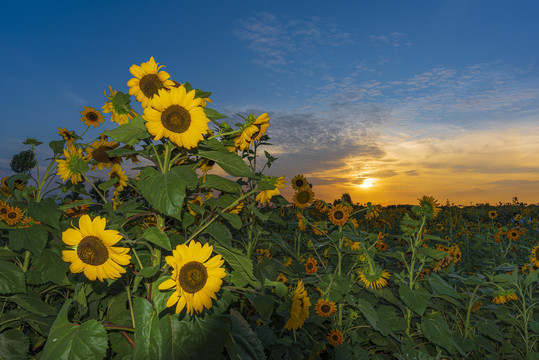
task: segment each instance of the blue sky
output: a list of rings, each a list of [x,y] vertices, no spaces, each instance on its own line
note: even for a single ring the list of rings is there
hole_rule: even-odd
[[[130,66],[155,58],[175,80],[212,92],[213,107],[237,120],[234,113],[269,113],[271,117],[269,133],[274,145],[268,150],[280,159],[270,169],[273,175],[285,175],[288,180],[300,172],[311,182],[316,196],[330,201],[347,190],[355,202],[394,203],[414,203],[423,193],[457,203],[510,201],[514,195],[529,203],[539,203],[539,50],[538,3],[534,1],[453,1],[207,1],[202,3],[181,1],[152,3],[140,1],[120,2],[103,1],[7,3],[0,15],[0,36],[3,46],[0,94],[3,106],[0,157],[0,176],[8,176],[10,156],[26,148],[20,143],[27,137],[35,137],[46,143],[57,138],[57,126],[80,132],[84,130],[79,113],[85,105],[101,109],[108,84],[126,93]],[[51,155],[46,146],[40,147],[41,160]],[[103,129],[114,125],[108,120]]]

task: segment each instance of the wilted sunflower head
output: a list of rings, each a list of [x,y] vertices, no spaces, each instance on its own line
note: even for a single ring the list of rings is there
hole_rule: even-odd
[[[425,214],[430,215],[434,218],[438,215],[437,214],[442,210],[439,208],[439,204],[435,198],[434,197],[426,195],[419,199],[418,198],[421,209]]]

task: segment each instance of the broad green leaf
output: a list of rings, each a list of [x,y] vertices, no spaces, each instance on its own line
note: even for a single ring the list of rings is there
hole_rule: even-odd
[[[252,176],[250,168],[238,154],[230,152],[221,144],[216,141],[215,142],[209,141],[205,141],[199,145],[198,156],[215,161],[222,169],[232,176],[241,177],[248,177]]]
[[[56,284],[62,284],[66,278],[69,267],[69,264],[63,261],[60,255],[50,249],[44,249],[41,254],[40,258],[33,258],[33,264],[36,270],[41,274],[42,274],[43,278]]]
[[[214,222],[207,228],[206,232],[210,234],[216,241],[222,245],[231,245],[232,235],[230,231],[225,225],[215,222]]]
[[[200,186],[202,188],[208,188],[230,193],[238,193],[242,190],[239,184],[235,182],[217,175],[207,174],[204,181]]]
[[[535,269],[535,270],[529,273],[526,277],[524,281],[524,284],[526,287],[532,284],[537,282],[538,279],[539,269]]]
[[[430,248],[426,248],[420,247],[417,253],[425,255],[435,260],[440,260],[447,255],[447,253],[436,249]]]
[[[232,309],[230,312],[231,322],[231,333],[236,352],[241,360],[251,360],[266,359],[263,346],[260,340],[250,327],[246,320],[236,310]]]
[[[0,334],[0,360],[24,360],[28,359],[29,341],[26,335],[20,331],[15,329],[10,329],[1,333]]]
[[[273,313],[273,309],[275,301],[274,301],[273,297],[272,297],[268,295],[261,295],[256,297],[255,297],[253,301],[253,305],[257,311],[258,313],[262,318],[269,319]]]
[[[42,359],[69,360],[103,359],[106,354],[108,346],[108,340],[106,332],[102,325],[96,320],[88,320],[80,325],[70,323],[67,318],[67,313],[72,301],[68,300],[64,304],[61,309],[56,320],[53,325],[43,351],[42,355]]]
[[[63,153],[63,151],[66,141],[64,140],[54,140],[49,142],[49,147],[53,150],[54,154],[59,154]]]
[[[422,317],[421,323],[421,327],[423,331],[424,336],[431,342],[435,344],[443,347],[452,354],[456,353],[455,352],[454,345],[451,335],[451,331],[446,323],[442,317],[437,313],[434,318],[430,318],[426,316]]]
[[[57,310],[50,305],[43,303],[40,298],[39,293],[29,290],[27,294],[19,294],[13,295],[8,298],[10,301],[15,303],[22,308],[36,315],[43,317],[49,316],[53,316],[57,314]]]
[[[145,121],[142,116],[138,116],[133,119],[127,124],[121,125],[114,129],[105,131],[105,135],[106,135],[119,142],[124,143],[129,145],[133,145],[138,144],[140,140],[149,137],[150,135],[147,130],[145,123]]]
[[[432,295],[428,291],[423,288],[416,289],[412,290],[407,285],[401,284],[399,288],[399,293],[400,297],[403,301],[411,310],[415,311],[418,315],[422,316]]]
[[[0,261],[0,294],[5,294],[26,293],[26,286],[25,277],[23,272],[21,268],[11,262],[5,261]]]
[[[496,341],[501,342],[503,341],[503,335],[502,337],[499,327],[493,322],[495,321],[486,322],[488,321],[479,321],[476,326],[477,326],[477,330],[481,333]]]
[[[231,266],[233,270],[237,270],[238,274],[241,274],[248,283],[256,287],[261,285],[254,276],[253,271],[253,265],[252,260],[245,255],[238,249],[228,249],[219,245],[214,245],[214,252],[221,255],[227,263]]]
[[[4,248],[0,248],[0,260],[10,260],[18,256],[18,254],[8,249]]]
[[[150,242],[163,248],[169,251],[171,251],[172,250],[169,238],[166,234],[161,232],[158,228],[154,227],[152,227],[144,229],[143,238],[144,238]]]
[[[41,222],[49,225],[54,228],[59,229],[59,222],[62,212],[59,208],[55,201],[51,198],[46,198],[40,202],[36,202],[32,200],[28,203],[28,213],[30,217]]]
[[[150,302],[143,298],[138,297],[133,300],[135,319],[135,345],[133,355],[133,360],[142,359],[174,359],[172,345],[172,327],[171,322],[178,321],[172,318],[168,314],[160,318],[158,312]]]
[[[62,211],[72,208],[85,205],[92,205],[96,203],[93,200],[89,199],[81,199],[83,200],[78,200],[68,204],[66,204],[59,206],[59,209]]]
[[[435,273],[433,273],[428,277],[428,281],[431,287],[434,291],[434,293],[447,295],[456,299],[462,299],[459,293],[443,279]]]
[[[239,230],[242,226],[242,222],[240,216],[236,214],[230,213],[224,213],[220,211],[219,210],[220,215],[230,223],[234,228]]]
[[[210,108],[204,107],[204,111],[206,115],[209,119],[214,120],[225,118],[227,117],[227,116],[220,113],[215,110]]]
[[[18,251],[24,249],[31,251],[35,256],[39,256],[42,251],[46,245],[48,236],[47,228],[42,225],[33,225],[27,228],[20,228],[11,230],[9,234],[9,245],[12,250]]]
[[[115,178],[103,182],[98,185],[98,188],[103,191],[105,191],[117,183],[118,183],[119,180],[120,179],[115,177]]]
[[[368,302],[367,301],[362,299],[363,298],[355,298],[355,304],[357,308],[358,308],[369,323],[373,328],[377,329],[379,319],[376,311],[372,305]]]

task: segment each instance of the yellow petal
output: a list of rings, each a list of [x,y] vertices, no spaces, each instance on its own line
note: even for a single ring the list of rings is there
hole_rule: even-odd
[[[166,280],[160,284],[159,284],[158,288],[161,290],[167,290],[177,285],[175,281],[171,279],[168,279]]]

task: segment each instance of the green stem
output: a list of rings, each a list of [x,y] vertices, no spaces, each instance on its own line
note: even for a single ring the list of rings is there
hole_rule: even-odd
[[[133,305],[131,297],[130,289],[128,285],[125,286],[125,287],[127,295],[129,306],[131,317],[132,325],[134,329],[135,327],[135,321]]]
[[[25,256],[24,259],[23,267],[22,268],[23,272],[26,272],[28,268],[29,262],[30,257],[31,253],[30,251],[26,250],[24,256]]]
[[[45,187],[46,189],[45,183],[47,179],[48,181],[50,171],[51,171],[53,167],[56,163],[57,154],[55,154],[48,166],[43,177],[43,179],[39,180],[39,175],[38,177],[38,181],[39,181],[37,193],[36,198],[36,202],[40,202],[41,199],[43,195],[42,193],[44,189]],[[49,183],[50,185],[50,180]]]
[[[82,174],[86,181],[90,183],[90,184],[97,193],[101,198],[104,202],[105,203],[107,203],[108,202],[105,197],[102,193],[95,185],[92,181],[90,181],[86,175],[87,174]]]
[[[161,161],[160,156],[157,151],[154,145],[153,141],[150,141],[150,143],[155,154],[161,171],[164,175],[166,172],[164,168],[163,163]]]

